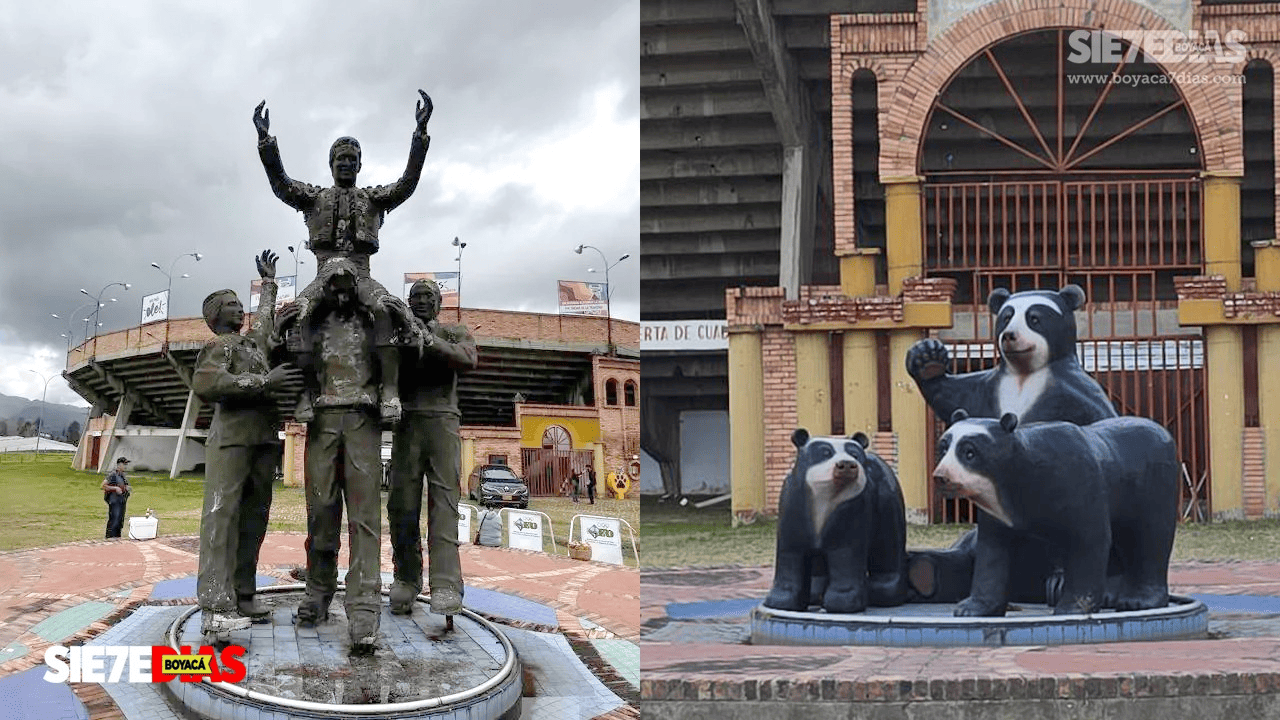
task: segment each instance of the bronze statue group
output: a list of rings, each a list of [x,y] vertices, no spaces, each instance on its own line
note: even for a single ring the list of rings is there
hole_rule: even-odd
[[[337,565],[344,507],[347,517],[350,562],[345,581],[345,609],[353,652],[369,652],[377,645],[380,612],[381,438],[384,423],[394,426],[391,483],[387,509],[395,562],[390,612],[409,615],[423,589],[423,562],[420,526],[424,480],[427,493],[430,609],[452,625],[452,616],[461,611],[463,589],[457,537],[460,445],[457,376],[477,364],[475,341],[464,326],[440,324],[441,289],[431,280],[420,280],[411,287],[407,304],[370,277],[370,256],[379,250],[378,235],[385,214],[408,199],[419,181],[430,139],[425,129],[432,111],[431,99],[421,91],[407,169],[395,184],[361,189],[354,183],[361,166],[360,145],[351,137],[338,138],[329,153],[333,187],[313,186],[287,177],[263,102],[253,112],[260,156],[274,194],[302,214],[318,267],[316,279],[276,312],[275,254],[265,250],[255,259],[263,293],[251,328],[241,335],[245,310],[231,289],[211,293],[203,303],[203,317],[217,336],[201,351],[191,385],[199,398],[216,407],[206,446],[206,486],[202,519],[197,595],[202,614],[202,631],[210,641],[227,642],[231,633],[269,615],[255,597],[257,560],[267,527],[274,473],[281,456],[278,408],[302,387],[292,416],[307,425],[305,472],[307,520],[305,597],[295,612],[299,626],[326,622],[337,587]]]

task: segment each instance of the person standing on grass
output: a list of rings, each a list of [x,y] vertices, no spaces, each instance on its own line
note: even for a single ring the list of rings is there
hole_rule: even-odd
[[[131,487],[124,473],[130,462],[127,458],[121,457],[117,459],[115,467],[103,482],[101,488],[104,492],[104,500],[108,505],[108,515],[105,538],[109,539],[121,537],[128,498],[131,492]]]
[[[588,466],[587,471],[587,494],[590,504],[595,504],[596,486],[596,474],[593,466]]]

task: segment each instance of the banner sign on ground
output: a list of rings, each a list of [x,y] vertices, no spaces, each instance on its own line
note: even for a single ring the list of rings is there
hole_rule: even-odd
[[[583,515],[579,517],[581,532],[581,541],[589,544],[593,547],[591,559],[616,564],[623,564],[621,527],[618,519]]]
[[[607,299],[608,295],[606,283],[558,280],[559,314],[584,315],[606,317],[608,313]]]
[[[165,290],[153,294],[147,295],[142,298],[142,309],[141,324],[160,321],[168,318],[168,301],[169,291]]]
[[[539,552],[543,552],[543,521],[540,514],[523,512],[509,509],[507,513],[508,533],[508,547],[516,549],[530,550]]]
[[[404,273],[404,298],[407,302],[412,285],[417,281],[424,279],[433,280],[438,284],[442,295],[442,308],[459,308],[459,272],[428,272],[426,273]]]
[[[471,533],[471,508],[467,505],[459,504],[458,527],[458,539],[461,544],[466,544],[472,542]]]
[[[277,310],[286,303],[295,299],[296,295],[296,276],[276,277],[277,288],[276,305]],[[251,282],[248,312],[252,313],[257,311],[260,301],[263,279],[256,279]]]

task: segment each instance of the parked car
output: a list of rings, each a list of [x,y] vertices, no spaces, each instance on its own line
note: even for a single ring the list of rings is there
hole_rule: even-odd
[[[468,479],[468,493],[470,498],[484,506],[503,505],[513,505],[520,508],[527,508],[529,504],[529,488],[524,479],[514,473],[509,466],[501,465],[482,465],[473,470]]]

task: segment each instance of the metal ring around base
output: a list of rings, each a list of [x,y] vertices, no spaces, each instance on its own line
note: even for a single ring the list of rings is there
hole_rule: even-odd
[[[495,675],[476,687],[455,694],[408,702],[377,704],[330,704],[280,697],[242,688],[229,683],[213,681],[203,676],[200,681],[211,687],[243,699],[302,711],[326,713],[345,713],[353,715],[370,716],[419,711],[459,703],[478,698],[509,678],[516,667],[516,654],[513,646],[507,638],[494,624],[473,612],[464,608],[459,612],[484,627],[499,639],[506,653],[506,661]],[[178,651],[177,631],[187,619],[200,610],[198,606],[186,611],[174,620],[167,633],[167,644]],[[279,593],[305,590],[305,584],[289,584],[258,588],[257,593]],[[426,600],[430,596],[420,593],[416,600]],[[338,583],[336,590],[345,591],[345,583]]]

